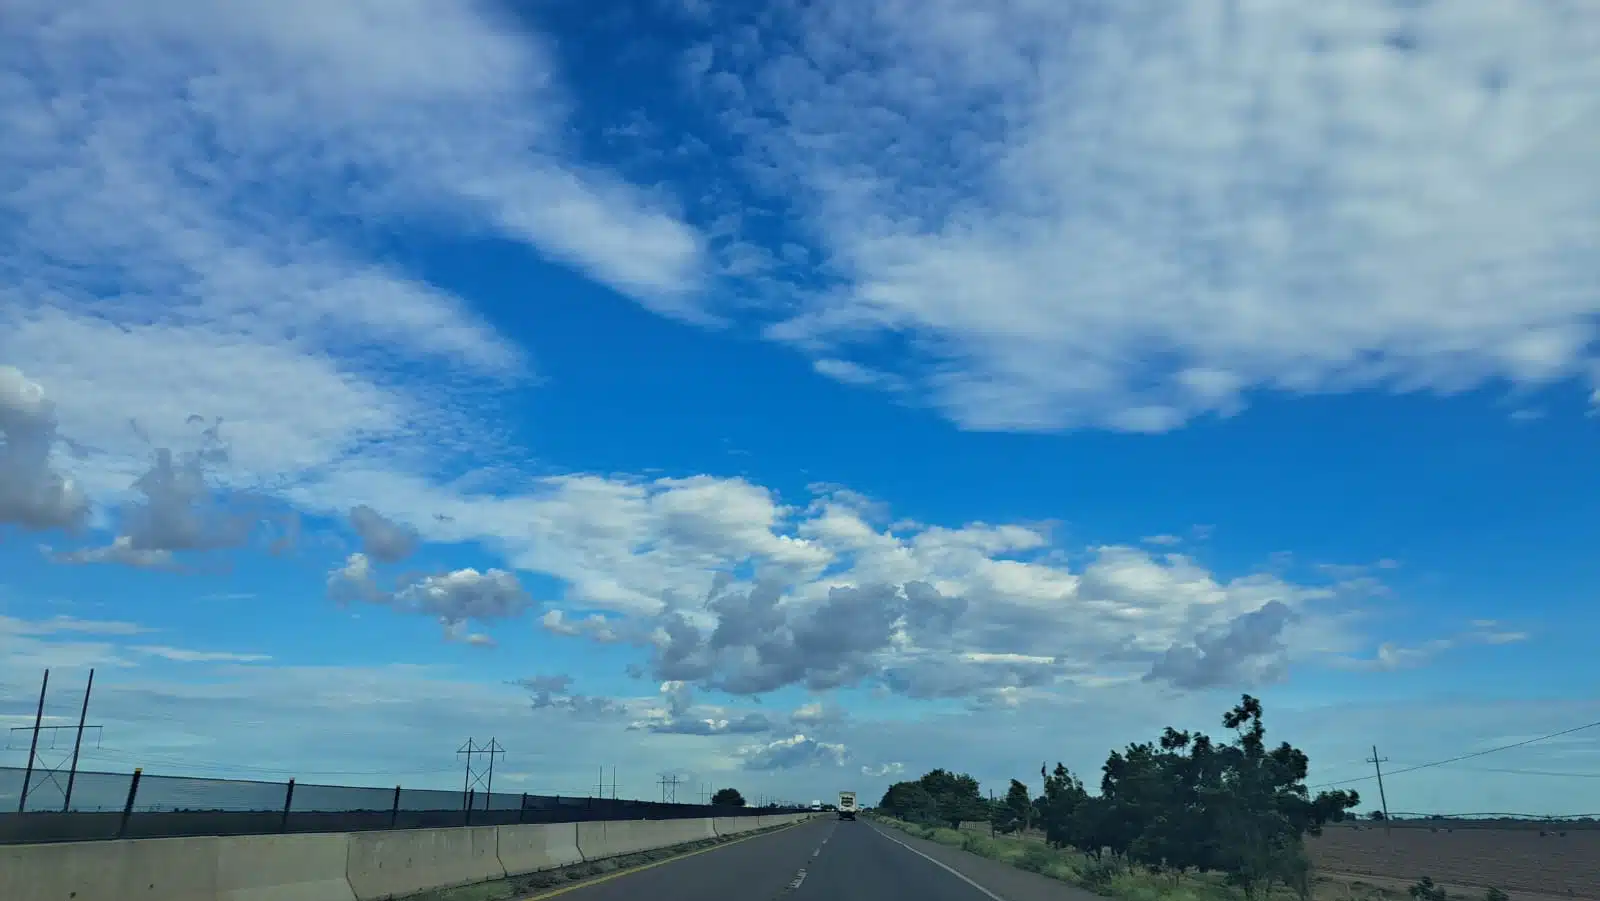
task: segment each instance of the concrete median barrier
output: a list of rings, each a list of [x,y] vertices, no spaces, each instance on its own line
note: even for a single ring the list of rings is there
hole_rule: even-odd
[[[0,846],[0,897],[8,901],[124,901],[133,896],[164,901],[215,901],[218,897],[218,868],[217,837],[153,839]]]
[[[729,836],[747,833],[761,829],[759,816],[743,816],[741,817],[730,817],[714,818],[712,827],[718,836]]]
[[[659,849],[716,838],[711,819],[601,821],[578,823],[578,846],[585,860],[594,860]]]
[[[351,835],[344,833],[226,837],[217,839],[216,901],[354,901],[355,897],[346,876]]]
[[[497,827],[461,827],[457,828],[403,830],[349,834],[347,877],[357,901],[383,901],[425,891],[501,879],[506,875],[498,857]]]
[[[497,827],[497,841],[499,861],[507,876],[514,876],[576,864],[585,861],[578,847],[578,823],[508,826]]]
[[[0,845],[0,900],[19,901],[126,901],[131,896],[169,901],[389,901],[422,892],[491,881],[601,859],[682,846],[804,820],[806,815],[784,815],[395,830],[370,832],[147,839]]]

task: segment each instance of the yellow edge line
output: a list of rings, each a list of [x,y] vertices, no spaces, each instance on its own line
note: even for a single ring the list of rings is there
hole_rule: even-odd
[[[807,821],[797,821],[769,831],[732,840],[649,863],[614,872],[550,891],[517,899],[517,901],[542,901],[574,891],[600,884],[694,856],[719,850],[754,839],[768,836],[797,826]]]

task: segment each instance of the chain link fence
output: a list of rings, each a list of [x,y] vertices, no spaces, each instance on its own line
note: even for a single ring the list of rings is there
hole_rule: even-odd
[[[0,767],[0,844],[161,837],[351,831],[608,820],[694,818],[728,813],[728,808],[622,799],[404,788],[384,788],[280,782],[80,771],[70,774],[35,771],[29,780],[22,768]],[[769,808],[767,812],[789,812],[791,808]]]

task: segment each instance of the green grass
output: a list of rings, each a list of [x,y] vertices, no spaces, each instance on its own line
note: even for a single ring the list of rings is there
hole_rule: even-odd
[[[1243,892],[1225,884],[1215,874],[1190,874],[1177,879],[1140,870],[1129,871],[1108,865],[1073,849],[1055,849],[1035,839],[999,836],[914,824],[875,814],[877,820],[918,838],[934,841],[1058,880],[1119,901],[1243,901]]]

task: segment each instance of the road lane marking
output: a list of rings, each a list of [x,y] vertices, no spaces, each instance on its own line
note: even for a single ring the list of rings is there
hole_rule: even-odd
[[[776,829],[756,835],[752,835],[645,864],[617,871],[549,891],[520,898],[516,901],[541,901],[600,884],[667,864],[725,848],[748,841],[773,835],[798,827],[810,821],[800,821],[782,826]]]
[[[898,840],[884,832],[872,827],[877,834],[944,870],[983,894],[992,901],[1007,901],[1003,897],[993,892],[951,867],[904,842]]]
[[[792,891],[800,888],[804,881],[807,875],[807,870],[803,868],[798,871],[797,877],[789,884],[789,890]]]

